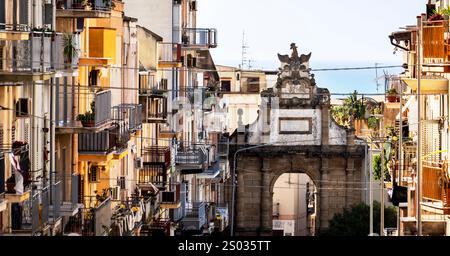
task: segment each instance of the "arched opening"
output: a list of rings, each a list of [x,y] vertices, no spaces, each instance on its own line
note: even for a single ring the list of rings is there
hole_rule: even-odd
[[[318,217],[317,212],[318,209],[317,204],[317,189],[312,179],[306,173],[284,173],[277,178],[273,185],[272,201],[273,205],[272,223],[273,225],[273,236],[311,236],[315,235],[316,225],[316,221]]]

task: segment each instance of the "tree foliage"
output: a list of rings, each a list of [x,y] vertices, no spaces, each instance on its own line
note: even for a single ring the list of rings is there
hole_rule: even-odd
[[[343,213],[335,214],[329,223],[329,227],[327,230],[319,232],[318,236],[365,236],[369,235],[370,229],[370,206],[363,203],[353,206],[350,210],[344,209]],[[397,225],[397,212],[395,207],[385,207],[385,228],[395,228]],[[375,201],[373,215],[374,225],[373,229],[375,233],[380,233],[380,203]]]

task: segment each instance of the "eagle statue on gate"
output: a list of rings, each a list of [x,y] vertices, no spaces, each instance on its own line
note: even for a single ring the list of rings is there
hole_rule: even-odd
[[[298,53],[298,48],[295,43],[292,43],[290,48],[292,51],[292,52],[291,56],[278,54],[278,59],[279,57],[280,62],[290,64],[288,65],[297,64],[302,64],[309,61],[311,57],[312,53],[307,54],[309,55],[302,54],[300,57]]]

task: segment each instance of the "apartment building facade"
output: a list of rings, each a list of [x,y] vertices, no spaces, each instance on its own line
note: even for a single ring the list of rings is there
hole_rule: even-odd
[[[448,17],[444,14],[435,14],[435,10],[449,8],[448,1],[429,1],[423,13],[417,16],[417,23],[406,27],[400,31],[393,32],[390,36],[391,43],[403,53],[404,72],[394,79],[402,83],[391,82],[390,89],[394,88],[397,92],[397,100],[401,108],[396,116],[397,132],[401,138],[398,148],[398,153],[390,165],[398,187],[397,194],[402,201],[398,202],[400,208],[400,233],[404,235],[417,234],[420,227],[422,235],[450,235],[449,203],[448,199],[449,186],[448,179],[449,175],[448,164],[449,135],[448,124],[449,101],[448,94],[449,87],[448,53]]]

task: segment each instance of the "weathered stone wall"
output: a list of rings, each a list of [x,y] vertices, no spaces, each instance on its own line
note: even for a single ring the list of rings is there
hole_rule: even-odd
[[[337,213],[343,212],[343,208],[347,208],[362,201],[361,190],[363,186],[361,175],[362,161],[364,161],[364,148],[360,146],[347,148],[347,155],[341,147],[334,149],[330,145],[325,152],[316,152],[311,154],[306,146],[299,146],[294,151],[292,147],[287,147],[283,155],[280,150],[276,153],[244,152],[238,157],[237,166],[237,189],[236,198],[237,202],[236,209],[236,235],[271,235],[273,206],[273,187],[278,177],[285,173],[306,173],[313,181],[318,190],[316,228],[327,229],[329,220]],[[338,155],[332,151],[337,152],[342,151]],[[228,204],[231,206],[231,199]]]

